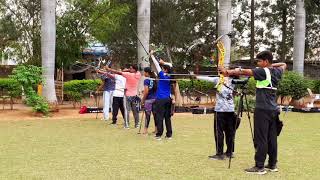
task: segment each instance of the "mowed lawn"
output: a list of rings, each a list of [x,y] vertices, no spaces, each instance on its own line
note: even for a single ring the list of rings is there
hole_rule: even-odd
[[[278,166],[280,171],[276,173],[269,173],[262,176],[245,174],[243,169],[253,166],[254,150],[247,118],[243,118],[242,123],[237,132],[235,150],[236,158],[232,160],[231,169],[227,168],[228,160],[220,161],[209,160],[207,156],[215,153],[212,126],[212,115],[175,114],[173,121],[174,135],[172,140],[155,141],[153,135],[145,136],[137,134],[138,129],[132,129],[126,130],[122,128],[122,120],[116,127],[95,119],[94,113],[91,119],[83,119],[77,120],[71,119],[59,120],[49,119],[20,121],[0,120],[0,179],[108,179],[274,179],[320,179],[320,114],[289,113],[284,116],[280,115],[284,123],[284,128],[279,140],[279,161]]]

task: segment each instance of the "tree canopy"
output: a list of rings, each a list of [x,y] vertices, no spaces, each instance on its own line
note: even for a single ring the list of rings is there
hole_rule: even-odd
[[[97,41],[107,45],[112,50],[114,58],[124,64],[137,62],[136,48],[138,40],[129,25],[136,29],[137,13],[137,5],[135,1],[127,0],[118,1],[114,0],[59,0],[57,8],[57,34],[56,57],[56,66],[60,67],[62,63],[66,66],[81,58],[81,51],[88,43]],[[209,0],[195,1],[167,1],[153,0],[151,6],[151,43],[158,47],[163,45],[165,54],[177,64],[182,64],[186,59],[191,61],[197,53],[202,57],[209,57],[211,46],[217,34],[216,21],[217,14],[216,1]],[[40,66],[40,0],[0,0],[0,51],[3,55],[4,48],[11,48],[18,57],[20,62],[26,62]],[[275,52],[277,58],[282,61],[292,60],[295,8],[295,0],[277,0],[273,1],[263,0],[255,2],[255,52],[262,48],[267,48]],[[250,35],[250,1],[233,0],[233,28],[238,32],[236,38],[232,40],[233,58],[248,56],[250,51],[249,45]],[[307,14],[306,23],[306,58],[311,58],[315,56],[312,50],[320,47],[320,4],[318,0],[305,0],[305,6]],[[198,40],[204,42],[197,46],[191,53],[187,53],[188,48]]]

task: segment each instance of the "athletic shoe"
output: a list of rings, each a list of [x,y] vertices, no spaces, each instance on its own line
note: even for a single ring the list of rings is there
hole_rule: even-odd
[[[135,128],[139,128],[140,126],[139,125],[135,125]]]
[[[165,139],[171,140],[172,138],[172,136],[169,137],[165,136]]]
[[[156,136],[155,139],[159,141],[161,140],[161,136]]]
[[[114,122],[110,123],[112,125],[116,125],[116,122],[112,121]]]
[[[235,157],[233,153],[232,154],[228,153],[224,153],[224,155],[228,158],[230,158],[230,156],[231,154],[231,158],[236,158]]]
[[[268,171],[273,172],[278,172],[278,169],[276,165],[272,165],[271,167],[271,165],[267,165],[266,167],[265,165],[265,169]]]
[[[259,168],[255,166],[254,167],[246,169],[245,170],[246,173],[253,174],[263,175],[267,173],[268,172],[264,169],[266,168]]]
[[[130,127],[126,126],[125,125],[124,129],[130,129]]]
[[[217,155],[208,156],[209,159],[214,160],[224,160],[225,156],[224,155],[220,155],[216,154]]]

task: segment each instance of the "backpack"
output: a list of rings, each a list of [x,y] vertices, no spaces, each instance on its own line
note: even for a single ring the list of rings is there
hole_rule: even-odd
[[[86,106],[82,106],[79,111],[79,114],[83,114],[87,113],[87,107]]]

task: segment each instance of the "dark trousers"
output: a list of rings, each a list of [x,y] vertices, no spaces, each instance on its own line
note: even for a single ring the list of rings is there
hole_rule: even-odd
[[[117,121],[117,117],[119,109],[120,109],[121,113],[123,118],[125,118],[124,105],[123,100],[125,99],[122,97],[113,97],[112,112],[112,121],[115,123]]]
[[[224,135],[226,138],[226,143],[227,149],[225,153],[230,154],[235,151],[234,150],[234,140],[235,132],[236,120],[234,112],[217,112],[215,113],[214,124],[214,131],[216,147],[216,153],[217,155],[221,155],[223,154],[224,140]]]
[[[255,155],[255,160],[256,166],[260,168],[264,167],[264,163],[266,158],[267,153],[269,157],[269,162],[268,160],[269,165],[276,165],[277,161],[277,133],[276,118],[278,114],[279,113],[275,110],[276,111],[270,110],[258,109],[256,108],[254,112],[254,144],[256,152]]]
[[[170,98],[165,98],[167,99],[158,99],[156,100],[154,106],[155,104],[156,120],[157,132],[156,136],[162,136],[164,128],[163,127],[163,120],[165,120],[166,130],[167,130],[166,135],[167,137],[171,137],[172,135],[171,115],[171,107],[172,103]]]

